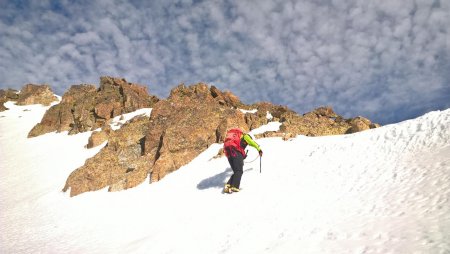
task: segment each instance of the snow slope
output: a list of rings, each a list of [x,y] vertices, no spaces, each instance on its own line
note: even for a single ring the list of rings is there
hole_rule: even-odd
[[[222,186],[232,173],[225,158],[213,159],[221,145],[213,145],[189,164],[158,182],[150,185],[146,183],[126,191],[109,193],[105,190],[85,194],[72,198],[61,190],[69,174],[101,148],[85,149],[90,132],[69,136],[64,133],[52,133],[30,139],[26,138],[28,131],[40,120],[46,109],[40,105],[16,106],[9,102],[6,106],[11,109],[0,113],[0,224],[2,228],[0,247],[0,253],[254,253],[450,253],[450,110],[431,112],[419,118],[380,128],[350,135],[312,138],[300,136],[289,141],[273,138],[257,140],[264,152],[261,174],[259,160],[245,164],[241,192],[230,195],[221,193]],[[278,128],[277,122],[263,128],[270,130]],[[256,151],[249,150],[249,160],[256,158]]]

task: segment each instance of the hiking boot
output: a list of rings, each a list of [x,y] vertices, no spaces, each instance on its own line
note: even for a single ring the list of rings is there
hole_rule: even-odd
[[[231,187],[230,190],[232,192],[239,192],[240,190],[240,189],[235,187]]]
[[[231,189],[231,185],[227,184],[225,184],[223,191],[225,193],[230,193],[228,194],[232,193]]]

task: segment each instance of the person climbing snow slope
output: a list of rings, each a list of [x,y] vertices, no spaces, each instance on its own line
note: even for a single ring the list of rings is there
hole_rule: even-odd
[[[255,148],[259,152],[259,156],[262,156],[263,152],[257,143],[253,140],[249,134],[243,133],[242,129],[236,128],[228,130],[224,142],[224,152],[226,156],[233,171],[233,174],[228,181],[223,190],[224,193],[228,193],[239,192],[240,182],[242,177],[243,171],[244,160],[246,157],[245,148],[249,145]]]

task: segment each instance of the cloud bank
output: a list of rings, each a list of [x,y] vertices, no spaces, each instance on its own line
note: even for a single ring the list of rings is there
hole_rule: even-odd
[[[450,107],[450,1],[411,0],[389,1],[355,0],[247,1],[243,0],[215,1],[103,1],[7,1],[0,13],[0,88],[10,87],[19,88],[26,83],[49,83],[60,95],[72,84],[87,83],[97,84],[101,75],[121,76],[130,81],[148,85],[151,93],[165,97],[173,86],[183,82],[189,84],[203,81],[234,92],[245,102],[250,103],[263,100],[288,106],[301,114],[321,105],[331,105],[337,113],[348,117],[362,115],[384,124],[418,116],[428,111]]]

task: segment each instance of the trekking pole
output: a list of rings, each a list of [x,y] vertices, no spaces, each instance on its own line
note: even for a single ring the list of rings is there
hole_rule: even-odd
[[[261,172],[261,159],[262,157],[260,155],[260,174]]]

